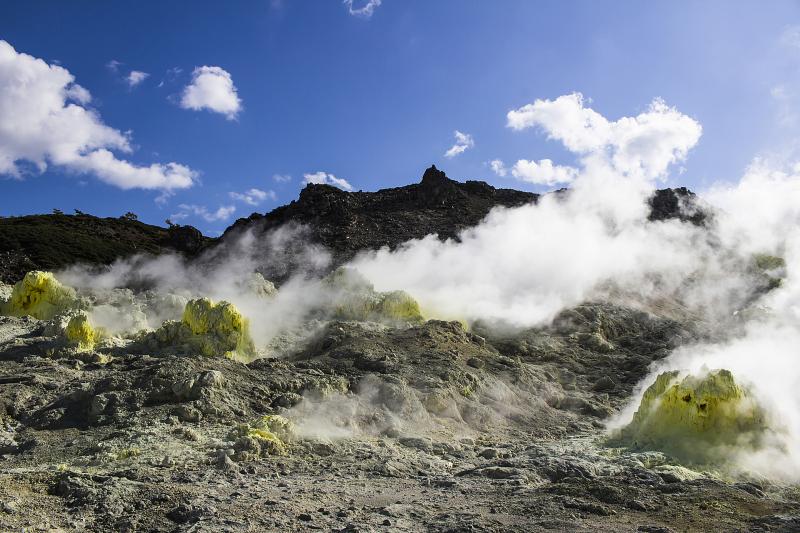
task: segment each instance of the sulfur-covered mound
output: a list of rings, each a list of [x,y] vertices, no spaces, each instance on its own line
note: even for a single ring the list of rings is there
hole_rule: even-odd
[[[63,285],[49,272],[37,271],[31,271],[26,274],[23,279],[14,285],[10,298],[0,302],[0,314],[11,316],[30,316],[42,320],[48,320],[65,311],[80,307],[75,291],[71,288]]]
[[[749,390],[737,384],[731,372],[725,369],[712,371],[700,376],[691,375],[681,378],[678,371],[663,372],[646,391],[631,423],[620,432],[619,439],[636,448],[661,450],[687,462],[715,462],[723,459],[736,449],[753,449],[758,447],[767,428],[763,410],[750,394]]]
[[[222,355],[231,359],[248,360],[256,356],[255,347],[249,332],[249,323],[232,303],[221,301],[216,304],[207,298],[193,299],[186,304],[181,322],[167,321],[157,330],[143,336],[139,341],[152,349],[163,349],[168,348],[185,353],[199,353],[206,356],[217,356]]]
[[[88,316],[84,311],[76,314],[69,320],[65,329],[65,335],[68,342],[76,346],[79,351],[89,351],[94,349],[101,336],[101,332],[95,329],[91,324]]]
[[[241,289],[262,298],[270,298],[276,295],[277,290],[274,284],[270,280],[265,279],[263,275],[257,272],[254,272],[245,279],[237,283],[237,286]]]
[[[253,459],[266,455],[284,455],[287,451],[286,445],[294,440],[296,431],[293,423],[285,417],[278,415],[266,415],[249,423],[239,424],[230,435],[235,441],[234,448],[238,460],[246,460]]]
[[[334,318],[342,320],[405,322],[419,323],[424,321],[418,303],[405,291],[377,292],[371,283],[361,274],[353,268],[339,267],[325,279],[325,283],[331,292],[331,302]]]

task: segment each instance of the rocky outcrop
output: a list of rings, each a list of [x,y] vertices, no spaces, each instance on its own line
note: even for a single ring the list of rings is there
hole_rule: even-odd
[[[0,281],[11,283],[18,281],[30,270],[57,270],[76,263],[96,265],[108,264],[119,258],[141,253],[156,254],[178,251],[191,255],[199,252],[212,241],[190,226],[174,226],[169,229],[144,223],[131,218],[101,218],[84,214],[67,215],[57,214],[0,218]]]
[[[710,210],[704,206],[693,192],[684,187],[674,188],[657,190],[649,201],[651,209],[649,220],[657,221],[677,218],[684,222],[690,222],[696,225],[704,225],[710,217]]]
[[[479,181],[458,182],[450,179],[433,165],[426,170],[420,183],[372,192],[346,192],[328,185],[309,184],[302,190],[298,199],[265,215],[254,213],[250,217],[237,220],[222,236],[222,242],[233,239],[244,230],[251,229],[258,233],[263,233],[289,223],[297,223],[309,226],[311,240],[325,246],[333,252],[337,264],[349,259],[362,249],[375,249],[385,246],[392,248],[408,240],[438,233],[440,238],[456,238],[461,230],[477,224],[496,206],[514,207],[537,201],[539,194],[506,189],[498,189]]]
[[[347,192],[332,186],[320,184],[309,184],[300,192],[299,199],[265,214],[254,213],[248,217],[237,220],[221,237],[220,243],[233,242],[243,231],[252,230],[259,236],[287,224],[302,224],[309,230],[304,236],[314,243],[322,245],[332,252],[334,267],[350,259],[360,250],[380,248],[386,246],[392,249],[409,240],[436,233],[441,239],[456,238],[463,229],[477,225],[495,206],[514,207],[539,201],[539,194],[495,187],[481,181],[458,182],[447,177],[443,171],[431,166],[424,173],[419,183],[401,187],[384,189],[373,192]],[[657,190],[650,201],[651,211],[650,220],[678,219],[697,224],[703,224],[708,215],[700,206],[695,194],[683,188]],[[280,272],[272,275],[280,280]],[[569,192],[563,189],[555,194]]]
[[[0,281],[14,283],[30,270],[57,270],[74,263],[107,264],[118,258],[140,253],[157,254],[176,251],[189,256],[196,256],[218,243],[223,246],[234,242],[245,231],[253,231],[258,238],[282,226],[303,225],[303,241],[323,246],[332,253],[332,268],[343,264],[361,250],[387,247],[394,248],[406,241],[435,233],[442,239],[456,239],[462,230],[477,225],[495,206],[514,207],[539,201],[539,194],[495,187],[481,181],[458,182],[447,177],[443,171],[432,166],[424,172],[420,183],[370,192],[348,192],[325,184],[309,184],[300,193],[298,199],[265,214],[256,213],[238,220],[226,230],[220,240],[206,237],[194,227],[174,225],[166,228],[145,224],[132,218],[100,218],[80,213],[75,215],[58,214],[0,218]],[[650,201],[650,220],[678,219],[700,225],[707,222],[710,213],[690,190],[682,188],[657,190]],[[291,274],[292,267],[284,265],[284,271],[265,272],[269,278],[279,281]],[[554,194],[569,192],[562,189]]]

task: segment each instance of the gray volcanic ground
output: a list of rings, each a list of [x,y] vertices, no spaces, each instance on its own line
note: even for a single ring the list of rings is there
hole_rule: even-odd
[[[156,531],[332,530],[337,531],[796,531],[800,529],[800,436],[797,306],[797,209],[773,182],[770,210],[736,210],[750,200],[756,179],[714,194],[712,207],[685,189],[656,190],[638,185],[607,190],[601,174],[583,176],[572,189],[542,196],[493,188],[482,182],[458,183],[431,167],[419,184],[371,193],[348,193],[323,185],[309,185],[291,205],[238,221],[219,240],[204,239],[187,227],[168,230],[139,228],[130,248],[89,260],[90,235],[111,224],[85,215],[6,219],[0,304],[0,518],[1,530]],[[73,242],[49,258],[45,248],[24,245],[31,236],[64,229]],[[148,238],[148,254],[134,253]]]

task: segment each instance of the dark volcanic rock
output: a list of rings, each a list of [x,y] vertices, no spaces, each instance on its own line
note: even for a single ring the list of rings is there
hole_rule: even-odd
[[[332,186],[320,184],[309,184],[300,192],[299,199],[265,214],[254,213],[248,217],[237,220],[221,237],[220,243],[231,243],[246,230],[253,230],[257,237],[285,225],[299,225],[306,228],[301,237],[329,249],[333,255],[333,267],[350,259],[362,250],[378,249],[387,246],[392,249],[409,240],[436,234],[441,239],[457,239],[462,230],[479,224],[494,207],[515,207],[539,201],[539,194],[508,189],[499,189],[481,181],[458,182],[448,178],[443,171],[431,166],[425,172],[419,183],[401,187],[385,189],[374,192],[347,192]],[[694,194],[686,188],[657,190],[650,201],[652,211],[649,218],[654,221],[675,218],[701,225],[708,217]],[[264,273],[280,281],[287,273],[269,271]],[[561,189],[554,194],[565,194],[569,190]]]
[[[170,251],[196,253],[212,241],[190,226],[175,226],[169,229],[151,225],[127,218],[101,218],[83,214],[69,215],[59,214],[0,218],[0,281],[11,283],[18,281],[27,271],[36,269],[55,270],[77,263],[96,265],[110,264],[116,259],[140,253],[158,254]]]
[[[280,252],[282,267],[264,268],[263,274],[278,281],[289,277],[303,251],[303,243],[322,245],[332,252],[334,267],[350,259],[360,251],[385,247],[394,248],[406,241],[436,234],[442,239],[457,238],[462,230],[477,225],[495,206],[516,207],[539,200],[540,194],[493,187],[482,181],[456,182],[434,166],[426,170],[420,183],[372,192],[348,192],[324,184],[309,184],[300,192],[299,199],[265,214],[256,213],[238,220],[226,230],[219,242],[224,245],[233,243],[244,231],[251,230],[259,237],[282,226],[303,227],[297,238],[281,242],[282,250],[267,249],[255,252],[266,258]],[[158,254],[174,250],[194,257],[209,248],[216,240],[204,236],[192,226],[157,227],[128,218],[100,218],[80,213],[76,215],[58,214],[0,218],[0,281],[15,282],[31,269],[55,270],[76,263],[106,265],[119,258],[139,253]],[[693,193],[685,188],[657,190],[650,201],[650,220],[656,221],[675,218],[696,224],[707,222],[708,212]],[[564,188],[554,194],[568,193]]]
[[[232,239],[242,231],[248,229],[264,232],[292,222],[309,226],[311,240],[327,247],[334,253],[334,261],[338,263],[351,258],[360,250],[387,247],[393,248],[408,240],[438,233],[440,238],[456,238],[461,230],[477,224],[496,206],[514,207],[537,201],[539,194],[503,189],[497,189],[481,181],[458,182],[450,179],[433,165],[426,170],[420,183],[402,187],[385,189],[374,192],[346,192],[328,185],[309,184],[302,190],[298,199],[265,215],[254,213],[250,217],[238,220],[223,234],[222,242]]]
[[[705,223],[709,215],[708,210],[702,208],[696,195],[685,187],[666,189],[657,190],[649,201],[651,212],[648,219],[652,221],[657,221],[677,218],[684,222],[690,222],[697,225],[701,225]]]

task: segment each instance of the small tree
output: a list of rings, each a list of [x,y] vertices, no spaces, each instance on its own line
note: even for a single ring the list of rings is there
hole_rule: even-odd
[[[64,214],[62,210],[55,208],[52,211],[53,214],[56,215],[62,215]]]
[[[81,216],[83,216],[87,214],[78,209],[74,209],[75,214]]]
[[[132,221],[136,221],[138,220],[138,216],[134,213],[129,211],[125,213],[122,217],[123,219]]]
[[[176,226],[176,224],[171,221],[171,219],[167,218],[165,221],[165,222],[169,228],[177,227]]]

